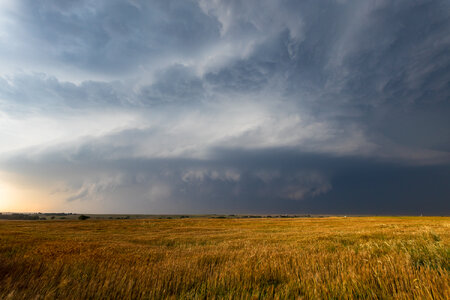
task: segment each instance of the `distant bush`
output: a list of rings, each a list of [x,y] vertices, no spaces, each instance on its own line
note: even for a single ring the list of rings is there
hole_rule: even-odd
[[[81,215],[77,218],[80,220],[85,220],[90,218],[90,216],[82,215]]]
[[[73,213],[67,213],[62,212],[58,213],[40,213],[41,215],[50,216],[59,216],[70,215]]]

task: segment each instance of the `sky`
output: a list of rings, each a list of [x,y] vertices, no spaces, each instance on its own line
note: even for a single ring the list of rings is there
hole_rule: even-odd
[[[110,0],[2,0],[0,6],[0,211],[154,214],[245,213],[377,214],[450,215],[450,2],[446,0],[303,1],[273,0],[182,0],[178,1]]]

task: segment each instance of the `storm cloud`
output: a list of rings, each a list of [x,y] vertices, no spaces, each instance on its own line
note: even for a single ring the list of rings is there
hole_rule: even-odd
[[[6,1],[0,10],[0,182],[40,190],[54,201],[51,206],[42,205],[42,210],[55,208],[88,212],[170,213],[293,213],[450,214],[450,51],[450,3],[446,1],[278,1],[76,1],[21,1]]]

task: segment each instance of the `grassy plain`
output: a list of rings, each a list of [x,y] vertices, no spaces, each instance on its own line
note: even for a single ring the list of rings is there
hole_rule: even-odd
[[[119,299],[172,298],[256,298],[326,299],[333,298],[403,299],[421,298],[450,299],[450,217],[366,217],[344,218],[292,218],[235,219],[103,220],[0,221],[0,299],[86,299],[110,298]]]

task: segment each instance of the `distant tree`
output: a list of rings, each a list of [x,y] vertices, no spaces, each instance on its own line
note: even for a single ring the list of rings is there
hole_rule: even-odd
[[[26,214],[14,213],[12,214],[0,214],[0,219],[15,220],[38,220],[40,219],[38,215],[36,214]]]
[[[90,218],[90,216],[82,215],[81,215],[77,218],[80,220],[85,220]]]

